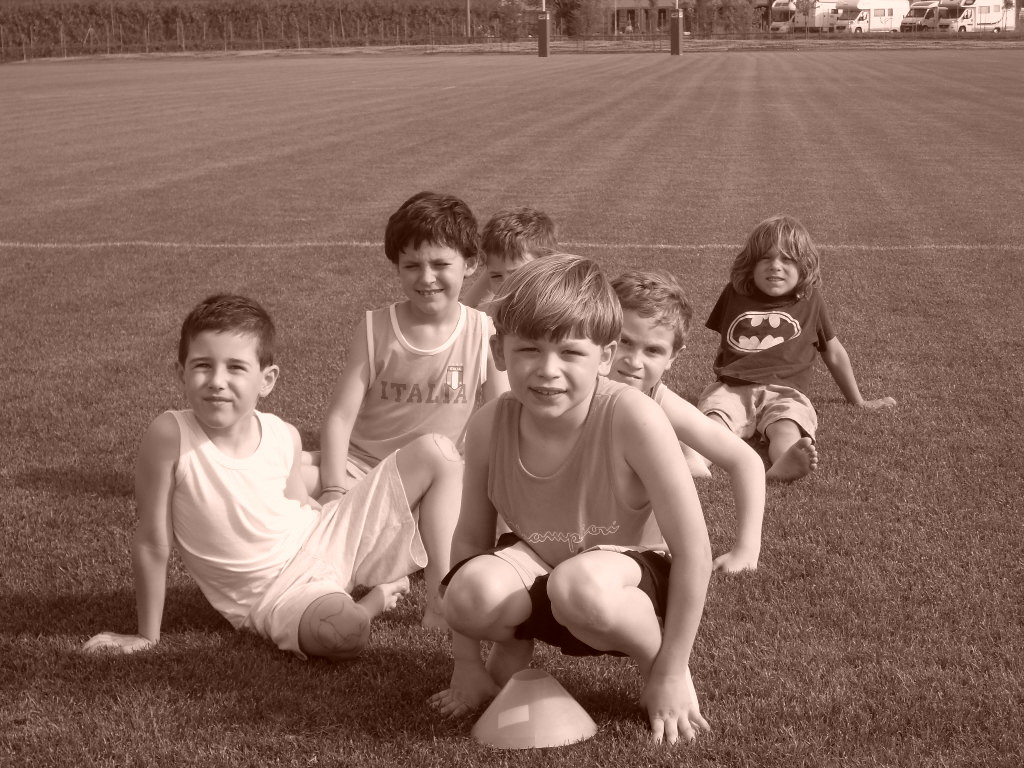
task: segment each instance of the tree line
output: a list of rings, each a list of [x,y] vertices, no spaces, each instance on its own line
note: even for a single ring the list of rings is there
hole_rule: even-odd
[[[516,41],[535,35],[540,0],[271,0],[8,0],[0,5],[0,60],[77,55],[156,52],[401,45],[441,45],[486,40]],[[603,0],[547,0],[555,35],[590,36],[617,32],[611,10]],[[687,9],[689,29],[710,31],[713,19],[725,20],[734,31],[749,27],[753,0],[685,0],[679,5]],[[657,17],[657,0],[639,0],[637,4],[648,9],[645,18]],[[642,31],[659,32],[652,21]]]

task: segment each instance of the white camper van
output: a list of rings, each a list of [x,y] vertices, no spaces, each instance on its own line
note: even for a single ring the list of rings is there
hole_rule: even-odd
[[[941,3],[937,0],[918,0],[911,3],[910,7],[899,28],[901,32],[914,32],[937,31],[940,19],[948,18],[952,15],[948,6]]]
[[[794,15],[791,25],[793,31],[826,32],[832,32],[836,31],[839,12],[837,0],[811,0],[807,13],[803,13],[798,8]]]
[[[910,6],[909,0],[859,0],[855,8],[846,7],[846,13],[840,15],[840,30],[856,34],[882,32],[899,32],[901,23]]]
[[[796,4],[791,0],[773,0],[770,7],[770,22],[769,31],[775,33],[786,33],[792,31],[792,22],[796,12]]]
[[[1015,30],[1015,22],[1014,7],[1006,8],[1002,0],[986,0],[986,4],[982,5],[979,0],[961,0],[957,4],[951,7],[949,17],[941,19],[939,23],[939,29],[943,31],[960,32],[990,31],[996,33]]]

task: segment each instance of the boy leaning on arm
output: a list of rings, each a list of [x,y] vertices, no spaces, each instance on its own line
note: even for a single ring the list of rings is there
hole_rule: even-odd
[[[135,487],[138,521],[132,545],[138,623],[137,634],[100,633],[84,643],[84,652],[112,651],[130,653],[148,648],[160,641],[169,558],[173,545],[209,603],[237,629],[252,631],[300,657],[315,656],[337,661],[358,655],[368,640],[370,620],[396,603],[409,587],[407,575],[438,556],[432,542],[451,538],[461,486],[462,462],[450,440],[431,434],[409,444],[379,464],[342,499],[320,505],[309,497],[299,468],[301,448],[298,430],[274,415],[255,410],[260,399],[272,393],[280,371],[274,360],[275,327],[261,305],[243,296],[220,294],[205,299],[188,314],[181,328],[176,371],[189,408],[165,412],[155,418],[143,438],[137,461]],[[356,585],[372,587],[358,603],[349,594]]]
[[[642,699],[656,741],[694,738],[696,731],[707,729],[689,672],[690,656],[703,609],[711,568],[710,543],[692,477],[679,469],[684,460],[678,440],[662,408],[641,392],[606,378],[622,325],[619,301],[595,261],[561,253],[528,263],[507,279],[492,311],[497,335],[491,341],[497,365],[507,373],[511,391],[485,406],[472,417],[468,433],[462,506],[452,546],[454,567],[445,578],[444,613],[453,633],[454,667],[449,688],[429,700],[441,714],[465,714],[496,694],[514,673],[530,665],[535,640],[542,640],[571,655],[627,655],[635,661],[644,683]],[[644,550],[640,541],[653,509],[669,551]],[[494,545],[494,530],[499,517],[511,530]],[[481,642],[493,642],[486,663],[481,657]]]
[[[759,560],[766,491],[765,471],[760,457],[752,447],[718,422],[711,419],[666,386],[662,379],[684,348],[693,312],[681,286],[672,276],[661,272],[629,271],[612,280],[612,286],[619,298],[623,313],[623,325],[609,377],[644,392],[663,408],[680,441],[693,477],[711,476],[704,457],[723,469],[729,476],[736,509],[737,529],[734,547],[713,560],[713,569],[729,573],[756,569]],[[658,534],[652,518],[648,529],[656,542]]]

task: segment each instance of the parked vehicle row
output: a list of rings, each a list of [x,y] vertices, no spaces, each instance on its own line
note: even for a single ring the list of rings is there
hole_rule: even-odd
[[[853,34],[876,33],[950,32],[961,33],[988,31],[995,33],[1014,30],[1017,26],[1014,7],[1007,8],[1002,0],[885,0],[813,0],[799,5],[793,0],[773,0],[769,8],[769,31],[773,33],[806,32],[848,32]]]

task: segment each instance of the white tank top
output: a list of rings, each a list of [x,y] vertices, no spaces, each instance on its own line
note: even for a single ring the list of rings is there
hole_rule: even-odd
[[[463,306],[456,328],[444,343],[433,349],[419,349],[410,344],[400,329],[395,304],[366,313],[368,357],[372,365],[371,380],[351,434],[349,455],[371,467],[423,434],[435,433],[448,436],[462,452],[468,418],[483,398],[483,385],[486,378],[491,330],[490,318],[482,312]]]
[[[212,606],[239,629],[272,580],[297,552],[318,520],[319,512],[285,497],[284,490],[296,450],[286,423],[274,414],[255,412],[261,427],[261,442],[251,456],[239,459],[225,455],[210,441],[190,411],[171,411],[179,426],[181,438],[171,510],[174,538],[184,564]]]

